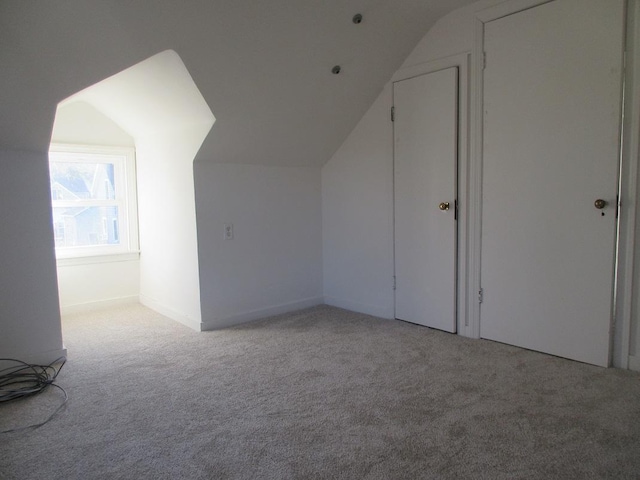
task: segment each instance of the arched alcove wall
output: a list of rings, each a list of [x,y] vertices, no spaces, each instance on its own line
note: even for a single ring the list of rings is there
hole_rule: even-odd
[[[62,315],[112,305],[139,301],[139,264],[138,253],[131,254],[106,257],[57,260],[57,272],[60,308]],[[112,120],[87,102],[76,100],[59,107],[56,113],[51,140],[52,146],[68,145],[72,148],[79,146],[97,147],[135,148],[135,140]]]
[[[215,122],[215,118],[177,53],[168,49],[74,95],[60,104],[59,109],[80,101],[88,103],[109,118],[134,139],[136,149],[140,250],[139,274],[140,282],[140,302],[196,329],[200,329],[201,318],[193,169],[193,161],[204,139]]]

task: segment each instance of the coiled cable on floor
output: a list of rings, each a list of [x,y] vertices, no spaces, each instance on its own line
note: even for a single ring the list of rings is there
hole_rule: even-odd
[[[29,364],[20,360],[5,358],[0,358],[0,363],[9,362],[17,364],[0,370],[0,403],[8,402],[42,393],[51,386],[56,388],[63,392],[64,398],[62,403],[45,421],[23,427],[14,428],[0,431],[0,434],[15,432],[28,429],[40,427],[48,422],[66,405],[68,398],[66,391],[61,387],[54,383],[66,361],[66,357],[60,357],[48,365],[41,365]],[[56,369],[55,364],[61,364]]]

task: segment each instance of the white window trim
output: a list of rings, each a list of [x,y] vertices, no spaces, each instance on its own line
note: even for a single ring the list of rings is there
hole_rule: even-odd
[[[138,261],[140,257],[139,251],[131,251],[133,252],[100,255],[73,257],[57,258],[57,267],[68,267],[80,265],[123,262],[127,262]]]
[[[58,265],[72,265],[94,263],[103,263],[107,261],[123,261],[137,259],[139,255],[138,222],[137,204],[135,150],[130,147],[121,147],[51,143],[49,153],[60,153],[100,155],[119,155],[125,158],[119,183],[126,185],[127,193],[125,203],[124,216],[125,224],[119,227],[120,245],[108,245],[80,247],[56,248],[56,256]],[[113,260],[107,260],[110,256]],[[92,205],[97,202],[91,201]]]

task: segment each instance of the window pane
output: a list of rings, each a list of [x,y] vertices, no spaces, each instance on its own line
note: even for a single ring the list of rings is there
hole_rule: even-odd
[[[55,239],[56,248],[65,247],[111,245],[119,245],[118,206],[97,206],[95,207],[75,207],[71,208],[53,207],[53,219]]]
[[[115,186],[114,173],[115,169],[113,163],[85,163],[50,161],[50,171],[52,200],[63,200],[67,201],[91,199],[110,200],[115,199]]]

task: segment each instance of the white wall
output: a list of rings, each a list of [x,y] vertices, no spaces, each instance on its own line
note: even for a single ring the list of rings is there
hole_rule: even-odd
[[[389,82],[348,138],[322,170],[324,291],[326,303],[391,319],[394,315],[393,276],[393,131],[390,119],[390,108],[392,104],[392,88]],[[484,0],[455,11],[439,20],[428,32],[405,61],[402,68],[473,50],[475,11],[495,3],[499,0]]]
[[[392,126],[389,120],[392,90],[389,83],[348,138],[322,170],[323,214],[323,228],[324,290],[327,302],[355,310],[389,317],[393,316],[393,297],[389,280],[393,274],[393,259],[392,244],[392,191],[389,185],[392,180]],[[475,29],[475,12],[499,3],[502,0],[483,0],[453,12],[440,19],[429,31],[405,61],[400,69],[466,52],[473,53]],[[619,328],[628,328],[629,349],[631,366],[640,370],[640,301],[640,255],[635,254],[635,275],[632,290],[634,306],[629,324],[625,326],[618,320],[614,346],[614,365],[626,365],[621,343],[625,338]],[[636,122],[629,131],[635,132],[637,139],[639,108],[636,99],[633,116],[627,112],[627,122]],[[636,249],[640,246],[640,209],[638,209]],[[634,90],[639,92],[640,74],[633,79]],[[626,198],[628,192],[622,191],[624,200],[635,203],[637,198]],[[638,162],[637,146],[630,161]],[[639,2],[634,1],[631,8],[640,9]],[[626,252],[627,258],[633,258],[633,253]],[[474,129],[472,116],[470,130]]]
[[[59,262],[57,272],[60,308],[62,314],[73,313],[89,309],[105,307],[123,303],[134,303],[139,301],[139,261],[136,254],[132,254],[133,259],[127,255],[119,256],[115,258],[95,258],[89,263],[84,259],[77,263],[70,259],[69,263]]]
[[[322,303],[322,230],[320,169],[313,167],[272,167],[248,165],[214,164],[206,162],[196,162],[195,167],[203,329],[219,328],[274,314]],[[224,223],[233,223],[234,236],[233,240],[224,240]]]
[[[74,95],[62,103],[64,107],[80,100],[88,103],[104,114],[135,139],[136,153],[140,256],[140,283],[139,296],[140,302],[172,318],[199,330],[201,320],[193,168],[193,160],[215,120],[210,109],[178,54],[172,50],[166,50],[136,64]]]
[[[167,2],[167,8],[155,8],[153,1],[135,2],[0,2],[0,99],[0,149],[40,151],[43,170],[56,106],[62,100],[166,48],[179,47],[207,100],[224,118],[223,130],[208,138],[206,160],[236,162],[251,161],[282,164],[322,164],[369,102],[381,81],[398,62],[398,52],[405,52],[415,42],[417,29],[451,7],[453,0],[397,9],[392,3],[372,10],[366,22],[356,28],[348,20],[353,13],[346,4],[339,7],[321,2],[298,2],[302,8],[277,12],[277,29],[261,15],[246,15],[270,9],[266,2],[255,2],[249,10],[243,2],[195,2],[186,8],[184,2]],[[1,183],[5,185],[12,179],[22,181],[2,190],[20,202],[21,220],[6,221],[6,201],[1,207],[2,237],[7,226],[22,231],[38,231],[34,254],[20,269],[35,274],[28,282],[40,295],[31,299],[28,311],[44,313],[42,335],[53,341],[61,336],[57,300],[52,310],[49,296],[57,297],[55,271],[47,274],[48,262],[53,262],[52,234],[39,231],[50,227],[49,198],[39,196],[29,175],[31,168],[25,166],[23,176],[5,174],[4,160]],[[7,314],[20,313],[24,298],[8,299],[6,288],[2,294],[0,345],[18,345],[33,334],[30,322],[12,323]],[[26,279],[7,266],[26,252],[19,248],[16,252],[6,249],[0,250],[0,286]],[[335,77],[328,72],[339,51],[345,73]],[[166,76],[156,74],[143,84],[144,91],[157,89]],[[280,47],[292,38],[300,40],[294,55],[283,55]],[[145,118],[156,119],[156,102],[139,110]],[[45,212],[41,227],[32,227],[34,209]],[[299,19],[320,19],[309,36],[309,23]],[[165,115],[171,123],[193,116]],[[307,46],[315,44],[321,50],[310,56]],[[40,351],[37,334],[29,351]],[[172,86],[158,99],[173,95],[177,89]],[[292,142],[306,148],[306,155],[291,146]],[[211,18],[225,19],[212,29]],[[402,24],[401,35],[390,36],[383,33],[397,31]],[[14,240],[7,233],[1,244],[9,244]],[[179,290],[182,279],[176,276],[174,287]],[[256,40],[271,47],[256,49]],[[41,253],[45,266],[35,263]],[[272,73],[265,83],[265,68]],[[337,117],[337,105],[345,110]],[[269,155],[257,155],[263,152],[267,144]],[[292,137],[292,130],[304,133]],[[48,193],[48,181],[41,186]],[[183,21],[176,21],[176,10]],[[327,37],[327,30],[338,34]],[[333,21],[340,16],[345,23]]]
[[[2,331],[0,335],[0,357],[14,358],[29,362],[49,362],[66,353],[63,349],[58,301],[51,215],[47,152],[40,153],[0,150],[0,222],[2,233],[0,237],[0,250],[3,254],[0,269],[0,318],[2,322]],[[24,197],[24,185],[30,186],[28,198]]]
[[[139,291],[139,262],[136,254],[113,257],[108,259],[102,258],[58,261],[58,284],[60,307],[63,314],[72,311],[117,303],[138,301]],[[52,134],[51,143],[129,147],[134,147],[134,139],[114,122],[90,104],[82,101],[77,101],[58,106]]]
[[[193,160],[202,140],[212,125],[207,124],[183,130],[136,138],[140,248],[140,302],[199,331],[201,322],[199,272],[197,244]]]
[[[496,4],[504,2],[506,0],[481,0],[468,6],[456,10],[438,20],[417,45],[400,67],[403,68],[461,53],[470,52],[474,46],[475,24],[476,12]]]
[[[391,88],[389,84],[367,112],[354,131],[322,170],[323,255],[324,275],[324,296],[327,304],[389,318],[393,318],[393,193],[392,146],[393,138],[390,124]]]

